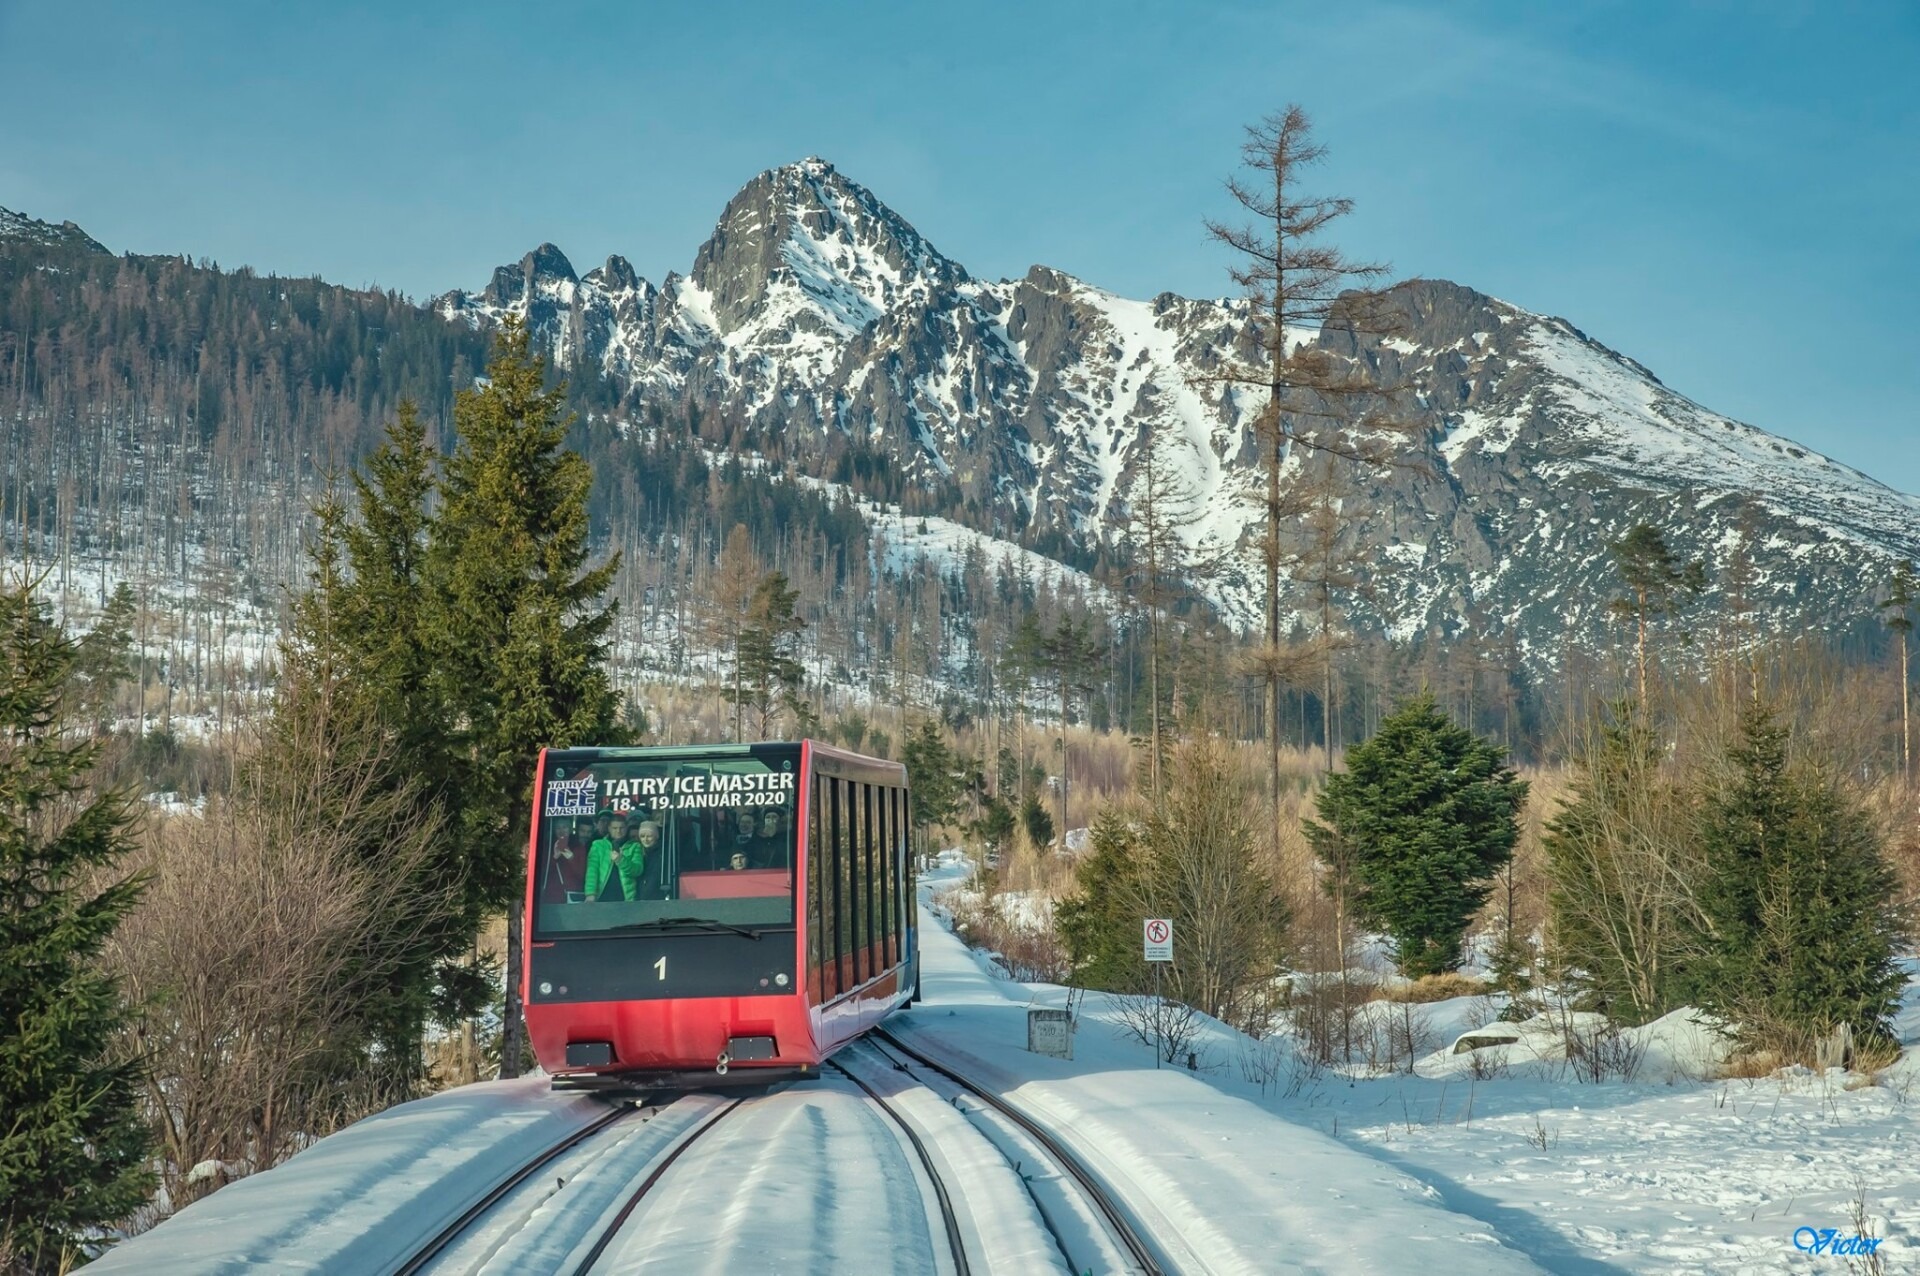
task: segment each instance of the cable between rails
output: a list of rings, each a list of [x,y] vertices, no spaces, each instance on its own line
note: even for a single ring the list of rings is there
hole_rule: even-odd
[[[872,1035],[921,1066],[944,1077],[988,1105],[1036,1141],[1071,1176],[1109,1224],[1116,1236],[1148,1276],[1165,1276],[1167,1269],[1156,1250],[1145,1238],[1102,1181],[1050,1131],[998,1095],[923,1054],[883,1028],[875,1028]]]
[[[830,1066],[845,1076],[869,1096],[894,1125],[906,1135],[933,1187],[958,1276],[970,1276],[970,1268],[957,1211],[927,1147],[919,1135],[903,1117],[863,1079],[837,1062],[829,1062]]]

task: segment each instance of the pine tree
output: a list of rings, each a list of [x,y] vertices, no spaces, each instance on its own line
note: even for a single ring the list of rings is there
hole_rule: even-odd
[[[750,532],[743,522],[732,525],[724,540],[718,569],[703,605],[702,622],[709,642],[731,658],[732,674],[725,694],[734,707],[734,742],[744,740],[744,714],[746,703],[742,646],[749,625],[755,590],[762,578],[755,559]]]
[[[129,810],[119,796],[88,794],[87,783],[99,746],[64,734],[60,713],[81,655],[25,584],[0,588],[0,901],[0,1123],[0,1249],[9,1244],[28,1272],[64,1270],[83,1233],[124,1217],[145,1201],[153,1183],[147,1164],[149,1137],[139,1106],[140,1064],[115,1052],[128,1017],[119,988],[95,960],[141,892],[136,879],[95,886],[129,850]]]
[[[456,448],[445,462],[441,508],[432,525],[430,570],[440,591],[432,641],[463,773],[458,837],[479,897],[507,913],[508,941],[501,1075],[518,1075],[522,1028],[516,978],[521,955],[525,861],[537,749],[611,741],[617,704],[605,667],[614,607],[603,600],[619,564],[617,558],[589,568],[587,501],[592,477],[584,460],[563,448],[569,426],[563,385],[545,386],[546,361],[532,353],[526,328],[510,318],[498,333],[485,387],[461,392],[455,407]]]
[[[1151,795],[1159,796],[1165,754],[1161,732],[1166,700],[1161,683],[1163,611],[1174,601],[1179,581],[1191,571],[1191,554],[1177,527],[1193,515],[1199,496],[1191,480],[1161,456],[1162,442],[1158,429],[1150,428],[1141,450],[1138,479],[1129,501],[1129,534],[1139,565],[1140,601],[1146,607],[1148,620],[1147,648]]]
[[[1022,803],[1019,815],[1021,824],[1033,846],[1043,849],[1051,846],[1056,834],[1053,818],[1039,799],[1037,792],[1030,790]]]
[[[1264,476],[1262,551],[1265,581],[1265,650],[1258,659],[1265,680],[1270,804],[1277,825],[1280,787],[1280,721],[1287,659],[1282,636],[1281,586],[1283,531],[1289,515],[1282,475],[1297,446],[1375,464],[1390,460],[1384,442],[1360,442],[1317,427],[1344,416],[1344,409],[1384,390],[1360,368],[1334,355],[1323,342],[1299,340],[1301,329],[1384,332],[1398,326],[1389,308],[1369,284],[1386,273],[1384,265],[1354,261],[1319,237],[1353,209],[1351,199],[1310,195],[1302,189],[1308,170],[1326,156],[1325,147],[1313,140],[1311,121],[1301,106],[1293,104],[1247,128],[1241,154],[1249,175],[1229,178],[1227,191],[1252,220],[1244,225],[1207,221],[1208,235],[1237,254],[1230,275],[1249,301],[1252,357],[1234,360],[1204,379],[1228,391],[1243,388],[1267,394],[1252,430]],[[1376,421],[1364,438],[1383,441],[1385,423]]]
[[[1027,698],[1037,677],[1044,668],[1047,637],[1034,610],[1029,608],[1023,611],[1010,639],[1000,654],[1001,682],[1013,700],[1018,767],[1016,800],[1023,808],[1030,795],[1028,785],[1028,758],[1025,727]]]
[[[439,690],[432,675],[437,663],[422,603],[436,588],[428,573],[436,456],[412,402],[403,400],[383,442],[368,457],[363,472],[353,474],[357,520],[338,520],[337,533],[353,587],[340,591],[334,631],[352,662],[352,676],[364,683],[396,737],[396,755],[409,773],[444,783],[447,767],[443,709],[432,700]]]
[[[1068,726],[1075,697],[1087,695],[1092,690],[1094,668],[1099,655],[1088,626],[1078,626],[1069,615],[1062,618],[1056,630],[1042,641],[1039,652],[1040,661],[1053,680],[1060,710],[1060,814],[1059,827],[1063,834],[1068,826]]]
[[[1352,591],[1361,581],[1364,553],[1353,541],[1342,511],[1350,505],[1354,491],[1335,457],[1319,455],[1305,467],[1305,475],[1292,496],[1289,508],[1299,508],[1300,526],[1287,558],[1290,579],[1310,592],[1318,622],[1315,641],[1309,653],[1319,663],[1325,769],[1333,770],[1339,721],[1336,675],[1338,653],[1347,644],[1336,628],[1336,596]]]
[[[1466,926],[1489,893],[1491,879],[1509,859],[1518,836],[1517,817],[1525,802],[1527,786],[1506,763],[1503,749],[1450,722],[1427,691],[1386,717],[1373,737],[1348,752],[1346,772],[1330,775],[1316,803],[1323,823],[1309,823],[1309,836],[1324,858],[1340,845],[1350,859],[1358,915],[1390,936],[1403,973],[1416,976],[1454,969],[1460,964]]]
[[[1787,731],[1764,701],[1743,707],[1739,740],[1731,750],[1732,782],[1706,799],[1699,833],[1708,869],[1700,900],[1713,937],[1699,993],[1700,1003],[1734,1023],[1745,1045],[1789,1047],[1849,1023],[1857,1039],[1892,1041],[1891,1021],[1905,978],[1894,962],[1903,919],[1895,905],[1897,882],[1881,853],[1881,836],[1866,808],[1814,765],[1790,760]]]
[[[1648,703],[1647,655],[1650,622],[1671,611],[1679,594],[1698,594],[1705,588],[1705,570],[1699,562],[1681,562],[1666,544],[1658,529],[1647,523],[1636,524],[1626,536],[1609,544],[1628,593],[1610,605],[1615,614],[1635,620],[1638,699],[1643,707]]]
[[[133,626],[137,611],[132,587],[124,582],[117,585],[95,626],[78,641],[73,675],[68,684],[66,718],[83,723],[95,736],[104,736],[110,731],[114,697],[133,676]]]
[[[1011,843],[1017,825],[1013,809],[997,795],[990,795],[984,801],[980,815],[971,826],[971,832],[987,846],[990,855],[996,856],[1004,852]]]

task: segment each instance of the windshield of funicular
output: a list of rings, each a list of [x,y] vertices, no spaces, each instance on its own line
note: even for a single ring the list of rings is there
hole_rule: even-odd
[[[550,754],[536,811],[535,932],[537,936],[633,933],[651,930],[748,929],[793,924],[799,746],[738,746],[708,751],[677,749],[572,750]]]

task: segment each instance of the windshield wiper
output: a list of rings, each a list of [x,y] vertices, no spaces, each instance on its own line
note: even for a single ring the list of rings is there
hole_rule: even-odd
[[[636,932],[679,927],[694,928],[716,933],[725,932],[737,934],[757,941],[761,939],[764,932],[758,929],[750,929],[712,919],[695,917],[675,917],[623,924],[609,929],[621,932]]]

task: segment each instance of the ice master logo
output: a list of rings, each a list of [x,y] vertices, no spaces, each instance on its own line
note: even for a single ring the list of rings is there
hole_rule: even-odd
[[[1803,1252],[1822,1255],[1874,1255],[1884,1238],[1860,1235],[1843,1236],[1834,1228],[1817,1229],[1802,1225],[1793,1234],[1793,1245]]]
[[[588,775],[576,779],[548,781],[545,795],[544,814],[549,817],[592,816],[596,814],[597,806],[596,778]]]

